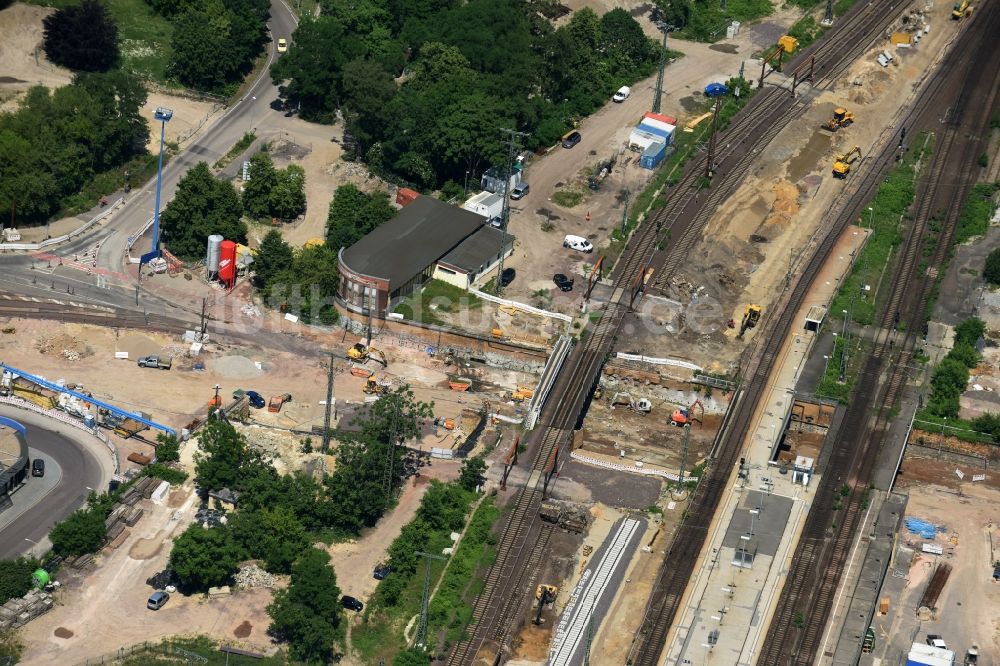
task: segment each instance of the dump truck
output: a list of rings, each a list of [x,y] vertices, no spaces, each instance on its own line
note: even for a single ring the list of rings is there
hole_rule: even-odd
[[[153,355],[149,356],[140,357],[137,362],[139,367],[156,368],[167,370],[171,369],[172,362],[171,358]]]
[[[275,413],[280,412],[283,405],[292,400],[292,395],[288,393],[283,394],[271,397],[268,407],[268,412]]]

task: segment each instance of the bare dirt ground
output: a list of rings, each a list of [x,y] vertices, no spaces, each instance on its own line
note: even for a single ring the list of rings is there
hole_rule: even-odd
[[[908,494],[907,516],[914,516],[945,527],[934,540],[946,550],[942,557],[920,553],[921,538],[902,529],[900,539],[916,549],[906,592],[901,599],[890,599],[891,607],[898,610],[891,623],[879,628],[888,635],[906,638],[919,632],[913,640],[922,641],[924,633],[938,633],[959,656],[969,647],[976,644],[989,663],[997,663],[994,656],[1000,653],[1000,588],[991,582],[992,565],[1000,556],[993,544],[1000,544],[1000,514],[997,509],[1000,489],[979,484],[964,483],[958,488],[950,479],[946,486],[913,474],[909,468],[900,479],[899,489]],[[916,624],[912,614],[934,565],[945,562],[953,567],[952,572],[938,603],[937,619]],[[951,469],[939,469],[940,473],[957,481]]]
[[[706,228],[705,237],[675,277],[669,296],[684,310],[696,299],[703,305],[717,303],[714,315],[699,316],[698,331],[689,326],[681,338],[687,357],[704,366],[728,371],[747,345],[736,340],[736,330],[725,328],[729,318],[739,323],[747,302],[764,306],[764,316],[782,290],[789,270],[804,270],[800,254],[844,186],[828,172],[836,154],[860,145],[864,158],[911,93],[912,89],[957,30],[948,17],[952,5],[937,1],[930,13],[931,33],[914,48],[896,51],[898,65],[881,68],[871,55],[887,47],[883,44],[859,59],[829,90],[820,91],[802,117],[786,126],[761,154],[743,184],[720,208]],[[819,128],[837,106],[846,106],[858,117],[854,124],[830,136]],[[666,336],[645,334],[637,344],[649,355],[660,355],[677,347],[678,341]],[[753,343],[753,333],[746,336],[747,343]]]
[[[124,543],[117,550],[101,555],[96,566],[82,573],[70,570],[57,576],[64,586],[57,594],[58,604],[53,610],[28,624],[20,632],[26,647],[24,662],[38,665],[74,663],[109,653],[120,647],[170,636],[203,633],[228,642],[235,642],[258,651],[273,651],[265,631],[269,621],[264,610],[271,597],[270,589],[239,591],[229,596],[210,599],[173,594],[166,606],[159,611],[147,611],[144,603],[153,589],[144,582],[148,577],[163,569],[168,559],[172,538],[183,531],[192,519],[198,502],[190,485],[173,493],[167,505],[156,505],[145,499],[142,505],[146,512]]]

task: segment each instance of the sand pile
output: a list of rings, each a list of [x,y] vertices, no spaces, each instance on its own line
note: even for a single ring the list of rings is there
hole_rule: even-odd
[[[208,364],[212,370],[227,378],[240,379],[251,378],[259,376],[263,374],[263,370],[257,367],[254,361],[246,357],[237,355],[231,355],[218,358],[211,361]]]

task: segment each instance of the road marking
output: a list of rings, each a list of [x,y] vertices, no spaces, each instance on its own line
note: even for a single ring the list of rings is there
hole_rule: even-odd
[[[64,302],[54,299],[50,299],[50,302],[61,306],[66,304]]]
[[[37,303],[41,303],[42,301],[39,299],[35,297],[31,297],[30,300],[33,302]]]

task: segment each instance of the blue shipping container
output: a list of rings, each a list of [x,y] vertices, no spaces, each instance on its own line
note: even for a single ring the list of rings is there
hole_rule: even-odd
[[[661,127],[660,127],[642,122],[637,128],[641,130],[664,138],[666,144],[670,143],[672,139],[672,133]]]
[[[666,144],[661,142],[657,142],[648,147],[643,153],[640,160],[640,167],[647,169],[655,169],[663,159],[666,153]]]

